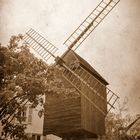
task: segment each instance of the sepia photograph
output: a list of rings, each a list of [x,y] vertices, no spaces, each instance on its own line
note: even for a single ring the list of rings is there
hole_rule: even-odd
[[[140,0],[0,0],[0,140],[140,140],[140,46]]]

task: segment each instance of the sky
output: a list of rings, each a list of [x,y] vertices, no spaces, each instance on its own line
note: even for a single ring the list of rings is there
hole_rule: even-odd
[[[109,88],[113,90],[120,98],[120,102],[123,102],[124,98],[128,98],[128,109],[129,113],[134,114],[140,114],[140,46],[139,48],[140,40],[140,0],[121,0],[119,4],[115,8],[83,43],[77,50],[77,53],[90,63],[109,83]],[[63,43],[69,36],[97,5],[101,0],[29,0],[0,0],[0,42],[3,44],[7,44],[11,35],[24,34],[29,28],[33,28],[41,34],[52,43],[59,48],[60,54],[62,54],[66,48]]]

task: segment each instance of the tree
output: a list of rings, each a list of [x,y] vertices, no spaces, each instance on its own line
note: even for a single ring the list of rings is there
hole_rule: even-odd
[[[10,40],[9,45],[6,47],[0,45],[0,119],[2,126],[3,129],[1,134],[0,139],[4,139],[4,140],[10,137],[16,140],[22,139],[26,139],[27,138],[24,132],[25,128],[26,130],[26,125],[23,124],[23,119],[21,114],[25,107],[28,102],[32,105],[30,106],[34,108],[38,106],[38,105],[42,106],[42,109],[39,114],[43,112],[43,108],[44,104],[43,99],[43,95],[52,94],[60,94],[60,93],[65,96],[66,89],[64,87],[61,80],[56,76],[56,72],[57,74],[61,74],[61,69],[58,67],[49,66],[44,62],[41,60],[37,58],[31,53],[29,48],[26,44],[22,43],[22,37],[23,36],[20,35],[16,36],[12,36]],[[16,117],[16,119],[19,123],[18,124],[13,121]]]
[[[126,118],[130,118],[130,117],[128,114],[127,117],[122,117],[122,114],[126,113],[127,109],[127,103],[128,101],[126,97],[121,105],[119,101],[118,103],[118,107],[119,105],[118,112],[119,113],[108,113],[107,117],[106,118],[106,131],[107,135],[114,135],[115,131],[116,132],[121,128],[126,126],[127,125],[127,121]]]
[[[131,128],[129,133],[128,135],[127,131],[130,125],[137,117],[138,116],[131,116],[130,114],[124,115],[122,114],[126,114],[127,110],[128,110],[127,106],[128,100],[126,97],[121,105],[119,102],[119,112],[115,114],[116,113],[109,113],[106,118],[106,135],[107,135],[109,140],[134,140],[134,136],[129,134],[134,134],[134,132],[138,131],[139,128],[138,127],[134,127],[132,130]]]

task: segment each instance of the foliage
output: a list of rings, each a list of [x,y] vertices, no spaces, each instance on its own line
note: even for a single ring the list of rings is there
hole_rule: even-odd
[[[135,133],[138,128],[137,127],[133,127],[133,129],[129,129],[129,135],[128,133],[128,129],[130,125],[137,117],[138,116],[132,116],[128,114],[126,115],[122,115],[126,113],[128,109],[127,108],[127,103],[128,101],[126,97],[121,105],[120,103],[119,106],[119,112],[115,114],[116,113],[109,113],[106,118],[106,135],[108,138],[108,140],[130,140],[135,139],[134,136],[135,135],[130,135]]]
[[[12,36],[10,40],[9,45],[6,47],[0,45],[0,118],[2,125],[3,129],[2,134],[0,138],[2,139],[6,139],[10,137],[14,139],[25,139],[26,137],[24,130],[26,129],[26,125],[22,124],[23,120],[21,114],[27,103],[30,103],[31,107],[35,108],[39,105],[43,107],[44,106],[44,102],[43,95],[52,94],[63,94],[65,93],[65,89],[60,79],[56,77],[56,73],[60,73],[61,75],[61,71],[59,67],[48,66],[48,65],[41,60],[37,59],[34,55],[30,53],[30,50],[28,46],[22,42],[22,37],[23,36],[20,35],[16,36]],[[13,121],[16,119],[19,123],[17,124]],[[42,113],[43,109],[39,111]]]
[[[106,131],[107,135],[114,135],[114,133],[118,133],[117,131],[122,128],[126,127],[129,122],[131,119],[130,115],[128,115],[124,117],[122,117],[122,113],[123,114],[128,110],[127,107],[127,103],[128,101],[126,97],[121,105],[118,101],[119,104],[118,113],[109,113],[106,118]]]

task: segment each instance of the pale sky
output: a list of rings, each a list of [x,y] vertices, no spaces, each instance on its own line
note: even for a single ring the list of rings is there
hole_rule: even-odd
[[[91,35],[84,41],[82,45],[78,48],[77,53],[89,62],[109,83],[109,87],[120,96],[121,102],[127,96],[129,100],[129,112],[136,114],[140,113],[140,46],[139,48],[140,40],[140,0],[121,0],[120,2]],[[11,35],[15,35],[20,33],[24,34],[29,28],[33,28],[40,33],[56,46],[57,46],[62,54],[64,52],[64,48],[63,43],[67,38],[98,4],[101,0],[0,0],[0,42],[6,45]]]

